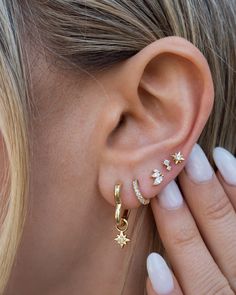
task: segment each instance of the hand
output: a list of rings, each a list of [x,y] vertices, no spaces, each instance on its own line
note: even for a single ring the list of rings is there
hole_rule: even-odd
[[[175,294],[198,295],[236,294],[236,159],[228,152],[221,148],[215,148],[213,156],[219,170],[215,174],[200,146],[195,145],[186,165],[179,177],[179,182],[184,198],[175,182],[170,182],[157,198],[152,199],[151,205],[158,230],[172,268],[172,273],[163,259],[158,253],[151,253],[147,259],[147,265],[149,276],[147,280],[147,295]]]

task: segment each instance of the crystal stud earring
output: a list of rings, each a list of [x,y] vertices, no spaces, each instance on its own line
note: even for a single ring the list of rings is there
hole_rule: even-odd
[[[170,160],[167,160],[167,159],[163,161],[163,165],[165,166],[167,171],[171,171],[172,168],[170,164]]]
[[[153,174],[150,176],[154,178],[153,185],[159,185],[163,180],[164,176],[159,170],[155,169],[153,170]]]
[[[180,153],[182,152],[177,152],[179,153],[176,153],[172,155],[171,155],[176,165],[180,163],[185,160],[182,154]]]

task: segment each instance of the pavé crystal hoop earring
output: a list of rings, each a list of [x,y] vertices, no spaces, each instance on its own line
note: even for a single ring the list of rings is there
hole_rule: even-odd
[[[120,194],[121,188],[121,184],[116,184],[114,188],[114,197],[116,206],[115,207],[115,213],[116,229],[120,232],[114,240],[123,248],[123,246],[127,244],[128,241],[130,241],[130,239],[126,237],[127,236],[123,233],[128,229],[128,219],[129,211],[128,209],[124,210],[123,216],[121,218],[121,210],[122,208]]]
[[[150,199],[147,199],[143,197],[141,192],[140,191],[139,186],[139,182],[136,178],[132,183],[134,192],[137,198],[141,204],[146,205],[150,203]]]

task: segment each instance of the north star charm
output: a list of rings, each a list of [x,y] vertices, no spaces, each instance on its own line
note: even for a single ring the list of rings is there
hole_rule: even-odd
[[[129,241],[131,240],[127,238],[126,235],[123,234],[123,232],[122,230],[118,236],[117,234],[117,237],[113,240],[117,241],[117,242],[121,247],[122,249],[123,247],[123,246],[127,244],[128,240]]]

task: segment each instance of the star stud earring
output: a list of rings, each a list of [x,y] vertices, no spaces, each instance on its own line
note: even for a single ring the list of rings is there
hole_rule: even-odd
[[[153,185],[159,185],[163,180],[164,176],[159,170],[155,169],[153,170],[153,174],[150,176],[154,178]]]
[[[182,154],[180,153],[182,152],[177,152],[179,153],[176,153],[172,155],[171,155],[173,159],[173,161],[174,161],[176,165],[180,163],[185,160]]]

